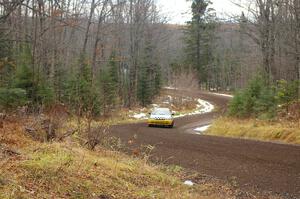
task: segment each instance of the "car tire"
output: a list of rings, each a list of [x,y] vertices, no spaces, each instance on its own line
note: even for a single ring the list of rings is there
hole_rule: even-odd
[[[148,127],[152,127],[152,125],[150,124],[148,124]]]

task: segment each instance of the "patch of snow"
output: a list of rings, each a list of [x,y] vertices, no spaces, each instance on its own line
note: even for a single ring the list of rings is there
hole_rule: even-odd
[[[196,131],[201,133],[206,131],[211,125],[205,125],[207,126],[202,126],[195,129],[193,130]]]
[[[203,114],[206,113],[212,112],[214,108],[214,107],[215,106],[210,103],[204,100],[200,99],[198,99],[197,110],[196,110],[193,112],[185,114],[182,114],[175,116],[175,118],[182,117],[189,115]]]
[[[193,186],[194,184],[192,181],[188,180],[187,179],[184,183],[184,185]]]
[[[172,90],[176,90],[176,88],[174,87],[168,86],[170,87],[163,87],[166,89]]]
[[[134,114],[132,117],[136,119],[147,119],[147,115],[144,113],[140,113],[138,114]]]
[[[219,93],[212,93],[216,95],[223,96],[233,98],[235,96],[232,95]]]
[[[196,100],[198,101],[198,107],[202,107],[201,108],[199,111],[201,113],[208,113],[213,111],[214,107],[215,106],[210,103],[204,100],[200,99]]]
[[[201,99],[198,99],[197,102],[198,102],[197,107],[197,109],[193,112],[188,113],[184,114],[182,114],[174,116],[176,118],[183,117],[188,115],[192,115],[208,113],[213,111],[214,107],[215,106],[210,103]],[[134,119],[141,120],[148,119],[148,115],[145,113],[143,113],[147,110],[143,108],[143,109],[140,110],[140,113],[135,113],[131,111],[129,112],[133,114],[130,115],[131,118],[136,118]],[[172,108],[174,105],[168,101],[165,101],[162,103],[166,104],[170,104]],[[152,106],[155,108],[160,106],[156,104],[152,104]]]

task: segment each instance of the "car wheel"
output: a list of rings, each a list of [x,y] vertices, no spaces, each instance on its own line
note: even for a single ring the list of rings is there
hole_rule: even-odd
[[[150,124],[148,124],[148,127],[152,127],[152,125]]]
[[[173,128],[174,126],[174,122],[172,122],[172,125],[171,123],[170,128]]]

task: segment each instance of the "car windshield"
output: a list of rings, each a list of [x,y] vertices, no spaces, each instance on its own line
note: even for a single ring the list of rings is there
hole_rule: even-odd
[[[155,109],[152,113],[152,115],[170,115],[171,114],[169,109]]]

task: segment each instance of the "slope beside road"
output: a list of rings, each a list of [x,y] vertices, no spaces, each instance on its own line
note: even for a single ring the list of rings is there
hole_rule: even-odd
[[[155,147],[152,153],[152,161],[173,165],[178,165],[184,168],[189,169],[224,180],[234,180],[237,186],[242,189],[253,190],[260,192],[269,192],[283,196],[287,198],[300,198],[300,145],[288,145],[272,143],[241,139],[236,139],[193,134],[191,129],[197,126],[205,125],[210,123],[224,111],[230,98],[226,97],[198,91],[181,91],[185,95],[200,98],[210,102],[217,106],[217,111],[200,115],[189,116],[181,118],[175,119],[175,128],[171,129],[163,128],[150,128],[144,123],[120,125],[112,127],[111,131],[112,135],[118,137],[126,144],[135,137],[134,143],[127,147],[135,148],[142,145],[151,145]]]

